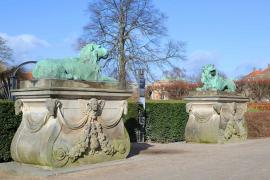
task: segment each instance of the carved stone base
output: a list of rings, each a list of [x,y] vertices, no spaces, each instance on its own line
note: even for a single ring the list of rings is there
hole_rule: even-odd
[[[247,126],[244,118],[244,114],[247,110],[247,106],[248,98],[231,94],[214,91],[199,92],[193,93],[193,96],[186,97],[185,99],[187,102],[186,109],[189,114],[189,118],[186,126],[185,133],[185,138],[187,142],[210,143],[216,143],[237,142],[246,140],[247,136]]]
[[[16,113],[23,112],[22,121],[13,139],[11,147],[11,154],[13,159],[17,162],[51,167],[61,167],[102,162],[112,160],[125,158],[128,154],[130,150],[130,143],[128,134],[124,126],[122,118],[127,112],[127,104],[126,99],[130,96],[132,92],[114,89],[103,89],[72,87],[73,83],[69,83],[69,87],[65,87],[43,86],[24,89],[19,89],[12,92],[17,98],[15,105]],[[51,83],[59,80],[50,80]]]

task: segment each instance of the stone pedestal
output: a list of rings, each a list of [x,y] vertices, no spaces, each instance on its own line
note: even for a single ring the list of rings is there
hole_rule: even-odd
[[[187,142],[208,143],[216,143],[237,142],[246,140],[247,136],[247,126],[244,118],[244,114],[247,110],[247,106],[248,98],[243,97],[238,95],[229,93],[214,91],[203,91],[201,92],[191,92],[189,96],[184,99],[187,101],[186,109],[189,114],[189,118],[186,126],[185,133],[185,138]]]
[[[95,163],[112,160],[125,158],[128,154],[130,150],[130,142],[128,134],[124,126],[122,118],[127,112],[127,103],[126,99],[131,96],[131,91],[119,90],[115,84],[97,83],[90,83],[73,81],[55,80],[41,80],[37,81],[27,81],[21,83],[21,89],[14,90],[12,93],[16,98],[15,107],[16,113],[23,112],[22,121],[13,139],[11,147],[11,154],[13,159],[18,162],[50,167],[61,167]]]

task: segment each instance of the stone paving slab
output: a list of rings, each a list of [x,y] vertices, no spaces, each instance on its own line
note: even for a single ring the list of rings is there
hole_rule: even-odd
[[[182,180],[180,179],[189,180],[221,180],[225,179],[232,180],[270,180],[270,138],[261,139],[249,140],[243,143],[233,144],[191,144],[181,143],[159,144],[133,144],[132,152],[129,158],[123,160],[91,165],[83,166],[73,169],[54,170],[49,172],[45,172],[33,174],[31,168],[26,171],[24,175],[20,175],[5,171],[0,167],[0,180],[19,179],[19,180],[28,179],[48,179],[56,180],[60,179],[101,180],[157,180]]]
[[[39,166],[34,166],[26,164],[22,164],[15,162],[0,163],[0,171],[17,176],[26,176],[24,175],[31,176],[37,176],[44,177],[55,176],[63,174],[73,173],[82,171],[87,170],[92,170],[98,168],[103,168],[109,166],[116,166],[120,164],[126,163],[129,161],[125,160],[115,160],[115,161],[99,163],[97,164],[84,165],[76,167],[62,168],[54,168],[54,169],[38,167]]]

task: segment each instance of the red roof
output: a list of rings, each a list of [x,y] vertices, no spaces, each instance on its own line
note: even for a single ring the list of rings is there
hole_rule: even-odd
[[[32,74],[32,72],[20,72],[19,77],[20,80],[32,80],[33,79]]]
[[[259,70],[254,70],[254,71],[245,76],[245,78],[251,78],[263,73],[263,71]]]
[[[264,70],[263,69],[262,73],[270,73],[270,66],[269,66]]]
[[[259,77],[257,78],[261,77],[266,76],[264,75],[270,74],[270,65],[268,65],[268,67],[266,69],[262,70],[255,70],[250,73],[244,77],[244,79],[249,78],[254,78],[257,77],[255,78]]]

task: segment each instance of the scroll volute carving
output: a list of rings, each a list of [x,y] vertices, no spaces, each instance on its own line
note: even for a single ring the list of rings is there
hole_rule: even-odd
[[[221,129],[225,129],[227,125],[227,123],[231,120],[233,120],[236,112],[236,103],[224,103],[221,108],[220,115],[221,119],[220,126]]]
[[[48,99],[46,102],[46,107],[49,113],[49,117],[50,116],[56,117],[57,115],[57,109],[60,108],[61,108],[62,104],[59,100],[55,99]]]
[[[126,115],[127,115],[128,111],[128,105],[127,101],[124,101],[123,104],[123,114]]]
[[[22,112],[23,103],[22,100],[18,99],[19,100],[16,100],[14,105],[15,107],[15,114],[18,115]]]
[[[220,103],[215,103],[213,106],[213,108],[217,114],[221,114],[220,113],[222,107],[222,104]]]
[[[245,112],[247,111],[247,104],[242,103],[244,104],[242,104],[238,103],[240,104],[236,104],[235,116],[235,120],[239,121],[243,120]]]
[[[191,103],[187,103],[186,106],[186,112],[189,113],[192,111],[192,104]]]

